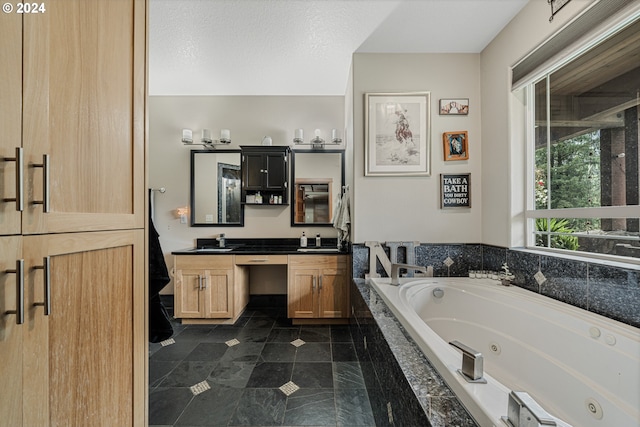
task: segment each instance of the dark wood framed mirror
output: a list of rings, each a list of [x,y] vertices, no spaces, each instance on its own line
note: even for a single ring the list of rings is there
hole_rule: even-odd
[[[337,198],[341,197],[343,187],[345,183],[345,165],[344,150],[316,149],[318,150],[293,150],[291,165],[291,226],[332,226],[335,205]]]
[[[191,150],[191,159],[190,209],[191,217],[191,226],[198,227],[210,227],[233,226],[240,227],[244,226],[244,207],[241,203],[241,150]]]

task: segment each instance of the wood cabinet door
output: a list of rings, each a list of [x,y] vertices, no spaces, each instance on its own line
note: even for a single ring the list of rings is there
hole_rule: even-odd
[[[319,294],[319,317],[324,318],[345,318],[349,317],[349,290],[347,280],[347,273],[346,269],[336,269],[326,268],[321,271],[319,282],[320,291]]]
[[[25,168],[24,179],[27,195],[23,217],[23,234],[102,230],[144,227],[145,196],[144,167],[145,113],[146,9],[145,0],[77,0],[55,2],[47,6],[46,13],[24,15],[22,100],[23,106],[22,140],[25,153]],[[46,199],[48,212],[43,208]]]
[[[144,258],[144,230],[126,230],[124,231],[60,234],[24,237],[25,271],[29,272],[26,279],[26,305],[31,307],[28,326],[25,330],[24,351],[25,364],[24,381],[24,426],[40,425],[61,426],[78,425],[113,426],[131,426],[146,425],[146,361],[147,355],[145,307]],[[41,265],[48,256],[49,264],[50,313],[45,317],[43,307],[32,304],[45,301],[44,270],[33,268]]]
[[[21,212],[16,209],[16,202],[5,199],[16,199],[16,178],[18,170],[16,161],[5,160],[9,158],[16,159],[16,149],[22,149],[22,21],[23,15],[15,13],[3,13],[0,29],[0,154],[0,235],[15,234],[21,234]]]
[[[201,318],[205,316],[205,310],[203,294],[204,288],[207,278],[204,270],[195,270],[184,269],[180,270],[176,270],[174,300],[175,318]]]
[[[265,183],[265,190],[282,190],[286,189],[287,175],[286,153],[269,153],[265,155],[266,176]]]
[[[0,398],[0,424],[8,426],[23,426],[22,418],[23,414],[23,331],[28,325],[18,323],[17,313],[8,314],[7,312],[15,312],[19,303],[18,298],[19,294],[18,290],[19,284],[17,274],[13,273],[7,273],[7,270],[16,270],[16,261],[23,258],[21,244],[23,239],[19,236],[11,236],[9,237],[0,237],[0,293],[0,356],[0,383],[3,387],[2,398]]]
[[[242,185],[245,190],[263,190],[266,171],[264,163],[264,155],[259,153],[243,153],[242,170]]]
[[[204,285],[205,304],[204,317],[209,318],[231,318],[234,316],[233,303],[233,296],[234,292],[233,285],[233,274],[232,270],[211,270],[206,273]]]
[[[317,317],[318,301],[317,303],[318,293],[317,289],[318,273],[318,269],[301,269],[295,268],[289,270],[288,307],[288,317],[293,318],[313,318]]]

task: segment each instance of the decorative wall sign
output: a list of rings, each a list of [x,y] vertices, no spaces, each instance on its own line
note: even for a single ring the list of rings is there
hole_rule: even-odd
[[[380,175],[389,176],[429,176],[431,159],[430,138],[431,131],[430,118],[430,92],[418,92],[414,93],[365,93],[365,175],[370,176]]]
[[[553,21],[554,17],[565,5],[571,1],[572,0],[547,0],[551,7],[551,15],[549,19],[550,22]]]
[[[444,99],[440,99],[439,104],[439,115],[468,115],[469,109],[469,98],[446,98]]]
[[[441,208],[471,208],[471,194],[470,173],[466,173],[464,174],[441,174]]]
[[[468,135],[467,131],[457,131],[453,132],[447,132],[443,133],[443,145],[444,159],[445,161],[460,160],[465,160],[469,159],[468,139]]]

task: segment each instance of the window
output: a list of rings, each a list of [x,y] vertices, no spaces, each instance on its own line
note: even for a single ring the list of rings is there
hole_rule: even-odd
[[[533,247],[628,257],[640,259],[639,220],[639,160],[638,153],[640,86],[640,19],[599,43],[581,55],[562,65],[526,87],[530,119],[528,125],[531,142],[528,183],[531,196],[526,214],[528,246]]]

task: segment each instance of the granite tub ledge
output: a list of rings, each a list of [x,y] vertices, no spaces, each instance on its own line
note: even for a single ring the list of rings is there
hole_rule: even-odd
[[[354,278],[353,282],[371,313],[372,318],[377,324],[415,396],[432,427],[466,427],[479,426],[428,360],[422,351],[409,335],[382,299],[370,285],[369,280]]]

